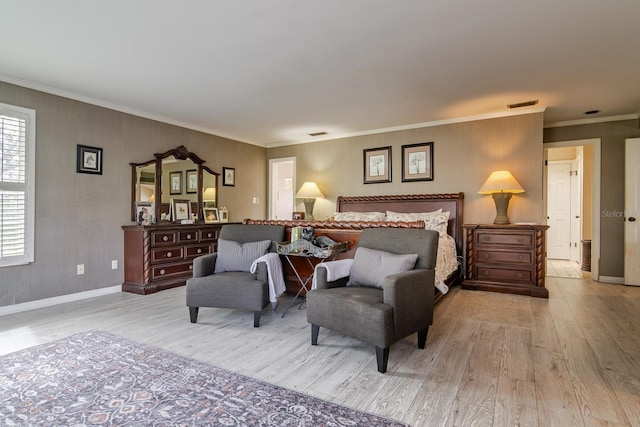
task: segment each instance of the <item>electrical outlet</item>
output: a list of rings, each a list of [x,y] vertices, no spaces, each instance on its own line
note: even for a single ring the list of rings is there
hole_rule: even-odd
[[[111,266],[112,270],[114,270],[118,269],[118,261],[116,260],[112,260],[111,262]]]
[[[77,267],[77,275],[84,275],[84,264],[78,264]]]
[[[257,197],[253,197],[252,201],[254,205],[255,204],[258,204],[259,202],[259,198]]]

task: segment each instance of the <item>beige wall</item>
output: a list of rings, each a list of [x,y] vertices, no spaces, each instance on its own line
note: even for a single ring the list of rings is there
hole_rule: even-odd
[[[236,187],[219,187],[219,204],[228,208],[231,221],[239,221],[246,217],[263,217],[265,213],[267,163],[266,149],[259,147],[158,122],[17,86],[0,82],[0,102],[36,110],[36,201],[35,262],[26,266],[0,268],[0,306],[8,305],[118,285],[123,282],[123,237],[121,226],[130,223],[131,162],[142,162],[153,158],[153,154],[183,145],[206,161],[206,165],[220,173],[223,166],[236,168]],[[103,147],[103,175],[80,174],[76,172],[76,144]],[[85,264],[85,276],[76,275],[76,264]],[[111,260],[118,260],[120,269],[111,271]],[[259,196],[261,203],[255,205],[251,203],[251,196]]]
[[[317,200],[313,215],[320,219],[334,214],[336,198],[340,195],[367,195],[465,192],[464,218],[467,223],[492,223],[495,217],[495,206],[491,197],[477,194],[478,190],[491,171],[505,169],[510,170],[526,191],[513,197],[509,209],[509,216],[512,222],[543,222],[542,195],[543,149],[542,144],[543,113],[525,115],[429,127],[305,144],[271,148],[267,152],[268,158],[296,157],[296,179],[298,187],[305,181],[315,181],[326,196],[326,200]],[[434,181],[403,183],[401,179],[401,145],[434,141]],[[363,184],[363,149],[392,145],[392,183]],[[298,209],[304,211],[303,205],[299,202]]]

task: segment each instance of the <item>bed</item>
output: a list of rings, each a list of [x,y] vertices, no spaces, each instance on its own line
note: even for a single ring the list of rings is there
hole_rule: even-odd
[[[449,254],[443,254],[439,251],[437,264],[442,265],[441,258],[446,255],[449,271],[452,266],[454,271],[447,273],[441,271],[436,273],[441,283],[436,284],[439,289],[437,298],[445,294],[448,288],[460,281],[462,273],[461,262],[463,251],[463,193],[451,193],[447,194],[388,195],[380,196],[341,196],[337,198],[336,211],[337,215],[327,221],[273,220],[257,220],[247,219],[243,223],[256,224],[277,224],[286,226],[288,239],[292,228],[300,226],[313,227],[316,235],[324,235],[338,242],[348,241],[350,249],[337,258],[353,258],[361,229],[375,227],[389,227],[420,228],[425,226],[423,221],[387,221],[387,211],[399,214],[411,214],[426,213],[440,210],[449,214],[446,223],[446,237],[441,236],[439,247],[449,247]],[[287,286],[287,292],[295,294],[300,288],[294,274],[285,266],[285,279]],[[370,213],[376,212],[384,216],[362,216],[365,220],[359,220],[357,215],[348,220],[335,220],[351,213]],[[304,274],[312,274],[312,270],[304,271],[304,265],[299,265]]]

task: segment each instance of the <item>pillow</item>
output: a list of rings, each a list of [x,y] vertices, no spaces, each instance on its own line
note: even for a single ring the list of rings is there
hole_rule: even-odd
[[[398,222],[411,222],[421,220],[425,222],[425,229],[430,230],[438,231],[441,237],[447,235],[448,223],[450,211],[443,211],[440,209],[436,211],[421,213],[400,213],[389,211],[387,211],[387,221]]]
[[[414,268],[418,255],[416,254],[393,254],[388,252],[359,247],[356,251],[350,275],[350,279],[347,286],[357,285],[381,288],[385,277],[389,275],[410,270]]]
[[[381,212],[336,212],[333,217],[335,221],[373,221],[377,222],[380,221],[385,221],[385,214]]]
[[[266,254],[272,244],[271,240],[258,241],[254,242],[249,242],[242,244],[231,240],[218,239],[218,249],[214,272],[215,273],[230,271],[236,271],[249,272],[253,261]]]

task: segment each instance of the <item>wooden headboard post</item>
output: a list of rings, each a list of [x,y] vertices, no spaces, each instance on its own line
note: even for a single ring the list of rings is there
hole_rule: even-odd
[[[450,212],[448,231],[455,241],[458,255],[463,255],[464,238],[462,226],[463,216],[464,193],[432,194],[402,195],[366,196],[338,196],[336,207],[338,212],[383,212],[390,211],[406,213],[429,212],[440,209]]]

